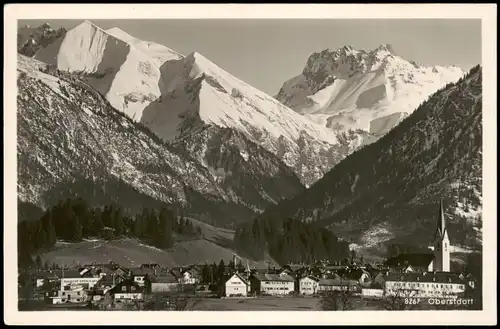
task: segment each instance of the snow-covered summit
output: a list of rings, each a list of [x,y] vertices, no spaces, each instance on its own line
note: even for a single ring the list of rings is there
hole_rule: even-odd
[[[162,45],[136,38],[118,28],[104,30],[87,20],[66,33],[64,37],[52,43],[36,55],[36,59],[56,66],[60,70],[74,72],[84,76],[85,80],[108,100],[111,105],[136,121],[140,121],[166,141],[179,140],[199,131],[206,125],[234,129],[244,134],[251,141],[277,156],[299,176],[304,184],[310,185],[361,144],[367,143],[369,136],[346,134],[342,136],[294,111],[272,97],[240,80],[197,52],[184,56]]]
[[[166,63],[161,69],[160,87],[162,94],[160,98],[145,108],[141,121],[164,140],[171,141],[179,140],[199,131],[207,125],[234,129],[244,134],[251,140],[277,156],[286,164],[294,170],[306,185],[311,184],[347,154],[346,149],[351,150],[363,143],[363,138],[347,139],[340,140],[337,134],[295,112],[265,93],[251,86],[222,69],[201,54],[194,52],[179,60]]]
[[[317,122],[337,131],[343,131],[351,129],[361,129],[369,132],[371,121],[398,113],[402,117],[411,112],[430,95],[447,84],[457,80],[465,74],[461,69],[455,66],[441,67],[443,66],[426,67],[404,59],[397,55],[390,44],[383,44],[372,50],[359,50],[347,45],[337,49],[328,49],[312,54],[308,59],[306,65],[301,74],[285,82],[276,98],[287,106]]]
[[[165,97],[153,107],[146,109],[148,113],[144,115],[143,122],[154,128],[158,135],[167,139],[173,139],[166,136],[180,135],[180,130],[175,135],[173,127],[163,128],[164,121],[168,121],[168,125],[182,125],[184,120],[181,113],[196,111],[202,122],[223,127],[235,128],[251,135],[252,131],[256,129],[267,133],[274,138],[282,137],[294,142],[304,133],[315,139],[330,143],[336,143],[336,135],[314,123],[288,108],[270,96],[233,76],[199,53],[195,52],[188,55],[183,59],[166,66],[161,70],[164,75],[163,86]],[[198,102],[192,103],[186,98],[184,103],[179,103],[182,94],[193,95],[198,98]],[[191,90],[186,91],[184,86],[194,84],[196,80],[198,85]],[[171,99],[175,99],[176,106],[171,106]],[[174,115],[177,111],[179,115]]]
[[[103,94],[112,105],[135,120],[140,120],[143,108],[160,95],[158,84],[160,66],[166,61],[179,58],[182,56],[164,46],[136,39],[116,28],[104,30],[89,21],[85,21],[67,32],[64,37],[52,43],[37,53],[35,58],[46,63],[54,65],[61,70],[85,74],[90,85]]]

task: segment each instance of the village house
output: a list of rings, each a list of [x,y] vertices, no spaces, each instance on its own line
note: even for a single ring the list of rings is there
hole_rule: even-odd
[[[122,266],[113,266],[113,269],[112,269],[114,273],[116,278],[120,278],[120,281],[128,279],[130,275],[131,270],[127,268]]]
[[[124,280],[120,278],[113,273],[109,275],[108,274],[101,276],[100,280],[94,285],[93,289],[96,290],[103,290],[105,294],[105,292],[112,288],[117,284]]]
[[[393,273],[387,273],[384,278],[385,280],[384,292],[386,296],[411,296],[423,298],[455,298],[465,292],[466,286],[467,283],[461,280],[457,274],[446,272],[431,272],[417,273],[413,272],[401,273],[402,272]]]
[[[372,278],[369,272],[365,269],[360,268],[356,268],[349,272],[347,276],[348,279],[356,280],[362,287],[367,287],[371,284],[372,280]]]
[[[318,283],[318,293],[325,293],[331,291],[347,291],[355,293],[362,292],[358,281],[349,279],[344,279],[338,276],[334,277],[336,278],[330,279],[320,279]]]
[[[281,271],[285,271],[290,275],[294,277],[296,277],[304,273],[308,270],[307,266],[300,264],[287,264],[282,267]]]
[[[46,294],[46,301],[50,304],[66,304],[64,303],[73,304],[83,304],[87,302],[87,292],[82,285],[69,285],[62,287],[62,289],[56,289],[51,291]]]
[[[461,273],[460,272],[459,277],[462,281],[467,282],[468,286],[472,289],[475,289],[475,284],[476,280],[472,274],[468,273]]]
[[[55,272],[60,279],[60,283],[61,289],[66,286],[77,285],[82,285],[86,289],[92,289],[96,283],[100,280],[99,276],[91,271],[87,270],[88,271],[70,270],[61,270]]]
[[[227,297],[230,297],[238,295],[239,296],[247,296],[250,289],[250,284],[241,274],[237,273],[234,273],[225,283],[224,295]]]
[[[145,279],[145,285],[146,291],[151,293],[172,292],[176,292],[180,290],[180,285],[178,279],[174,277],[171,273],[167,272],[160,272],[155,275],[149,276]]]
[[[93,303],[96,303],[102,300],[104,297],[107,291],[106,290],[94,287],[94,289],[90,290],[87,292],[89,301]]]
[[[322,273],[324,273],[331,274],[336,273],[339,271],[348,269],[348,266],[344,265],[326,265],[322,267],[321,266]]]
[[[372,279],[369,285],[363,284],[362,287],[362,296],[370,298],[383,298],[385,282],[384,273],[372,267],[367,267],[367,272],[368,270],[372,278]]]
[[[299,294],[304,295],[313,295],[317,293],[319,286],[319,281],[321,280],[313,276],[306,276],[304,277],[299,279],[299,283],[298,288]]]
[[[183,276],[181,272],[181,269],[177,268],[173,268],[169,270],[169,273],[177,279],[179,283],[182,283],[182,280]]]
[[[130,279],[121,282],[109,290],[109,292],[113,297],[115,301],[134,300],[144,300],[144,287],[140,286],[138,283]]]
[[[385,264],[391,271],[396,272],[427,272],[431,266],[434,258],[434,254],[430,253],[427,253],[399,254],[398,256],[392,257],[386,260]]]
[[[188,269],[182,269],[180,272],[181,276],[180,279],[180,283],[185,284],[197,284],[199,280],[199,274],[197,269],[195,268],[192,268]]]
[[[258,294],[279,295],[287,295],[294,292],[295,279],[289,275],[285,273],[279,274],[267,274],[255,273],[250,276],[251,291]]]
[[[45,271],[38,271],[31,274],[33,282],[34,287],[37,288],[42,288],[45,284],[49,284],[57,282],[60,278],[52,271],[49,270]]]
[[[383,298],[384,294],[384,290],[380,288],[369,287],[367,288],[362,288],[362,293],[361,293],[363,298],[370,298],[379,299]]]
[[[385,285],[385,279],[384,272],[379,272],[373,279],[370,286],[372,288],[376,288],[383,289]]]
[[[130,269],[130,274],[133,279],[133,281],[137,282],[140,286],[144,286],[146,278],[147,277],[156,275],[158,271],[159,272],[156,268],[142,267],[138,267],[140,268],[136,268]]]

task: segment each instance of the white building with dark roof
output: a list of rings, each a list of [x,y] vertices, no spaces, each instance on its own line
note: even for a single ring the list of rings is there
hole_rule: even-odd
[[[242,275],[238,273],[234,273],[225,283],[225,287],[224,294],[227,297],[236,296],[240,295],[244,297],[248,295],[248,293],[250,290],[250,284]]]
[[[310,275],[306,276],[299,279],[299,294],[304,295],[313,295],[317,293],[319,288],[319,283],[320,279]]]
[[[409,272],[405,273],[387,273],[384,277],[384,292],[386,296],[414,297],[425,298],[455,298],[464,293],[466,288],[467,283],[460,279],[457,274],[448,272],[432,272],[422,273]]]
[[[295,279],[286,273],[282,272],[281,274],[269,274],[255,273],[250,276],[251,291],[258,294],[279,295],[287,295],[295,291]]]

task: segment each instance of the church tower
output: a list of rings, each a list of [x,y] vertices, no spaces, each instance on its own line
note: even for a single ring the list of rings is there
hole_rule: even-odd
[[[450,271],[450,246],[447,228],[444,215],[443,204],[442,199],[440,202],[440,208],[438,220],[437,227],[434,239],[434,255],[433,268],[435,271],[448,272]]]

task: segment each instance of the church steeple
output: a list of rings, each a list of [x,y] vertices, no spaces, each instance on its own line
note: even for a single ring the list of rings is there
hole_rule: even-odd
[[[443,200],[441,198],[440,203],[440,205],[438,221],[437,225],[436,238],[442,239],[445,237],[446,231],[446,224],[444,214],[443,204]]]
[[[441,199],[440,204],[439,215],[437,221],[437,226],[434,244],[434,258],[432,266],[434,270],[438,271],[449,272],[450,270],[450,245],[449,240],[444,213],[443,201]]]

